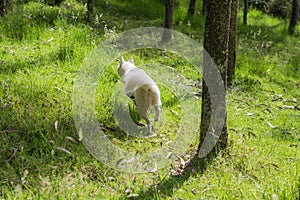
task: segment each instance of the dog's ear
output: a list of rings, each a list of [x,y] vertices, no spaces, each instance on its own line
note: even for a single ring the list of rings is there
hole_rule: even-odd
[[[130,57],[129,60],[130,63],[134,64],[134,62],[133,57]]]
[[[120,60],[120,65],[121,65],[125,62],[123,57],[121,57]]]

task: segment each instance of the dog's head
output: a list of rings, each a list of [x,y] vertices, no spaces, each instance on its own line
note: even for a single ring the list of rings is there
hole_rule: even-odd
[[[118,68],[118,72],[121,77],[127,72],[125,71],[127,71],[131,69],[136,68],[135,64],[134,66],[134,61],[132,57],[129,58],[128,62],[124,61],[124,59],[122,56],[120,59],[120,63]]]

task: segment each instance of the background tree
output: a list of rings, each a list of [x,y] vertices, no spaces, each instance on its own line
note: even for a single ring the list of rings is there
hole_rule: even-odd
[[[204,48],[213,60],[219,71],[223,80],[216,84],[222,87],[222,86],[226,88],[226,83],[228,60],[229,33],[230,27],[231,10],[232,6],[231,7],[232,0],[211,0],[207,1],[206,8],[207,9],[205,26],[204,41]],[[216,119],[211,119],[212,113],[212,109],[211,96],[206,82],[203,78],[202,104],[201,123],[200,131],[201,131],[200,137],[200,141],[198,149],[200,155],[200,150],[205,138],[207,134],[214,134],[214,130],[208,130],[211,123],[211,121]],[[217,142],[212,151],[211,150],[211,155],[215,155],[220,149],[224,149],[227,145],[228,135],[226,117],[225,118],[225,123]],[[204,55],[204,63],[203,76],[208,78],[211,71],[212,62],[210,58]],[[224,106],[226,111],[226,102],[219,102]],[[225,93],[223,98],[225,99],[226,94]],[[219,95],[218,93],[213,95]]]
[[[174,0],[165,0],[165,19],[164,28],[165,28],[162,39],[163,42],[167,42],[171,39],[172,33],[171,28],[172,30],[173,23],[174,5]]]
[[[232,0],[231,6],[231,10],[229,35],[228,54],[228,60],[227,79],[228,83],[227,84],[228,86],[232,85],[233,80],[235,76],[236,57],[236,39],[237,21],[238,2],[238,0]]]
[[[190,0],[188,11],[188,16],[193,16],[195,14],[196,0]]]
[[[61,4],[62,0],[55,0],[54,3],[54,5],[59,6]]]
[[[0,0],[0,16],[1,16],[5,15],[6,7],[6,0]]]
[[[205,15],[206,15],[207,7],[206,9],[207,1],[209,0],[203,0],[202,5],[202,14]]]
[[[296,25],[297,25],[297,22],[299,18],[299,11],[300,13],[299,9],[300,5],[299,4],[299,0],[293,0],[292,11],[291,18],[289,26],[289,34],[292,35],[294,34]]]
[[[243,24],[246,25],[247,25],[247,21],[248,7],[248,0],[244,0],[244,4],[243,15]]]
[[[93,0],[88,0],[87,3],[87,11],[88,11],[87,15],[88,13],[87,17],[87,21],[90,22],[91,21],[91,17],[93,13],[93,10],[94,4]]]

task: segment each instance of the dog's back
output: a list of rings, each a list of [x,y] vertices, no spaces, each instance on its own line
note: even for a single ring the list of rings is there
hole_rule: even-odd
[[[132,94],[139,88],[145,85],[155,84],[155,82],[147,75],[145,71],[139,68],[133,68],[128,70],[127,70],[122,77],[122,80],[124,84],[124,90],[125,94]]]

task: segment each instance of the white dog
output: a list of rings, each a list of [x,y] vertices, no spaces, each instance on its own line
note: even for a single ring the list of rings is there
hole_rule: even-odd
[[[136,106],[139,113],[142,118],[146,120],[149,131],[152,132],[152,128],[151,123],[148,117],[148,114],[151,106],[154,106],[155,110],[155,114],[154,121],[158,121],[160,116],[160,108],[162,104],[160,98],[160,91],[157,85],[149,76],[144,70],[138,68],[134,65],[134,61],[131,56],[128,62],[123,61],[125,60],[121,56],[120,63],[118,68],[118,72],[124,84],[124,88],[123,90],[126,95],[134,100]]]

